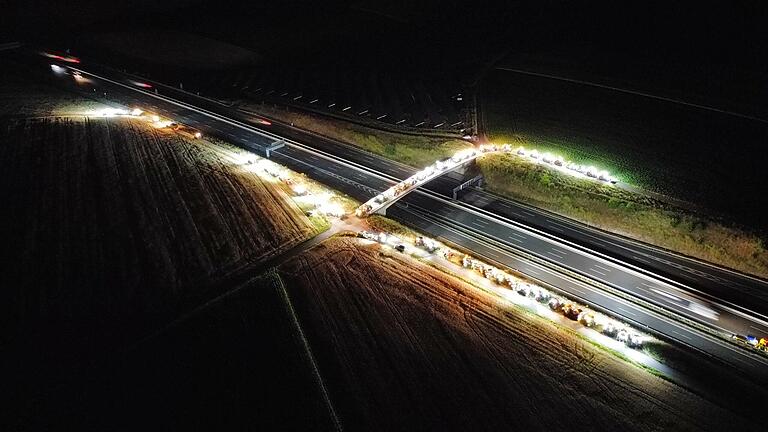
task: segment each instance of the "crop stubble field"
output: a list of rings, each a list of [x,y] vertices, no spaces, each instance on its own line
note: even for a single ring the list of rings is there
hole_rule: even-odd
[[[33,417],[24,420],[35,426],[80,429],[86,424],[90,430],[280,430],[332,430],[333,424],[328,409],[312,371],[310,362],[281,294],[282,287],[279,276],[273,271],[248,281],[226,296],[138,344],[98,374],[65,389],[66,397],[45,408],[50,415],[43,418]]]
[[[537,317],[500,307],[494,298],[428,266],[394,254],[382,253],[379,246],[362,243],[357,239],[331,239],[282,266],[281,271],[309,339],[344,427],[350,430],[505,430],[512,427],[524,430],[554,430],[581,427],[604,430],[699,429],[720,430],[727,426],[749,430],[749,424],[721,407],[619,359]]]
[[[0,311],[4,330],[2,338],[3,401],[5,409],[43,396],[108,355],[109,350],[126,345],[155,326],[172,320],[177,312],[227,288],[228,279],[244,274],[263,260],[317,234],[317,229],[282,189],[226,162],[210,143],[189,140],[170,132],[154,129],[141,120],[70,117],[54,117],[60,106],[79,106],[83,110],[93,108],[93,103],[43,87],[34,96],[44,100],[46,90],[51,94],[50,103],[35,112],[32,104],[23,103],[20,113],[34,116],[26,119],[15,115],[0,117],[0,198],[6,211],[3,223],[4,264],[1,278],[5,294]]]
[[[759,404],[760,392],[716,396],[742,411],[733,412],[628,363],[537,316],[498,303],[498,299],[408,257],[355,238],[335,237],[238,287],[236,291],[137,345],[90,383],[66,390],[80,398],[68,398],[56,409],[61,419],[119,430],[134,430],[150,423],[158,428],[238,428],[294,430],[334,430],[337,420],[344,430],[553,430],[576,425],[586,429],[631,430],[751,430],[743,415]],[[117,425],[113,418],[125,418]]]

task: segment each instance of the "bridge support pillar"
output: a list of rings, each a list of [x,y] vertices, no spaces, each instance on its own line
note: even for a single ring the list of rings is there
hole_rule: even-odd
[[[474,186],[482,186],[484,182],[484,177],[480,174],[464,182],[458,186],[454,188],[452,192],[453,198],[456,201],[458,193],[459,192],[469,187]]]

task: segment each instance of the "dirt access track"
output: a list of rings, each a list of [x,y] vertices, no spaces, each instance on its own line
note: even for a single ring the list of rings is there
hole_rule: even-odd
[[[437,270],[394,252],[383,252],[379,245],[357,239],[333,238],[282,266],[280,271],[344,430],[653,430],[748,430],[751,424],[722,407],[616,357],[537,316],[501,306],[495,298]]]

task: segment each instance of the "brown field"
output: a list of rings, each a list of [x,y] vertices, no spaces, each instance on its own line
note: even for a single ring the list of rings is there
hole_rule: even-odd
[[[0,68],[0,116],[26,118],[24,117],[62,116],[76,114],[89,110],[94,110],[105,107],[105,105],[82,97],[76,94],[58,90],[46,84],[31,80],[23,76],[17,70],[9,68]],[[55,79],[52,72],[45,70],[41,72],[49,79]],[[60,79],[64,81],[71,80],[71,76]]]
[[[231,294],[137,345],[123,356],[100,370],[87,372],[87,378],[74,381],[19,420],[29,429],[88,430],[308,430],[330,430],[332,425],[328,409],[320,392],[302,343],[286,308],[279,277],[273,271],[239,286]],[[37,412],[45,412],[45,416],[33,415]]]
[[[602,430],[747,430],[751,425],[743,418],[676,385],[625,362],[541,318],[515,310],[503,310],[492,297],[438,271],[397,254],[383,254],[378,245],[366,245],[355,239],[337,238],[328,241],[282,266],[280,270],[345,430],[571,430],[575,429]]]
[[[0,402],[26,400],[24,396],[45,394],[50,387],[64,385],[57,379],[68,376],[73,368],[87,368],[107,353],[110,347],[121,347],[158,325],[172,320],[176,313],[228,288],[230,280],[258,268],[260,262],[317,234],[318,230],[281,188],[227,163],[210,143],[193,142],[170,132],[156,130],[138,120],[46,117],[33,119],[0,119],[0,198],[6,211],[2,222],[4,254],[2,281],[4,296],[0,310],[3,324],[1,369],[8,374]]]

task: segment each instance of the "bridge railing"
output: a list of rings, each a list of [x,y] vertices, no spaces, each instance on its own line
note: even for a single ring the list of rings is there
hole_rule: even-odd
[[[540,154],[537,150],[528,151],[522,147],[513,150],[509,144],[484,144],[474,148],[462,150],[453,156],[438,161],[376,196],[359,207],[356,211],[357,217],[365,217],[386,208],[403,196],[414,189],[435,178],[445,173],[468,163],[481,155],[495,152],[512,153],[531,162],[544,164],[551,168],[567,174],[607,184],[615,184],[619,181],[606,171],[602,171],[592,166],[586,166],[569,162],[558,156],[554,156],[549,153]]]
[[[459,151],[451,157],[440,160],[427,167],[408,178],[393,186],[376,196],[359,207],[356,211],[357,217],[366,217],[389,206],[406,194],[424,184],[443,174],[466,164],[472,161],[480,155],[495,152],[512,152],[512,148],[507,144],[502,145],[486,144],[478,147]]]

